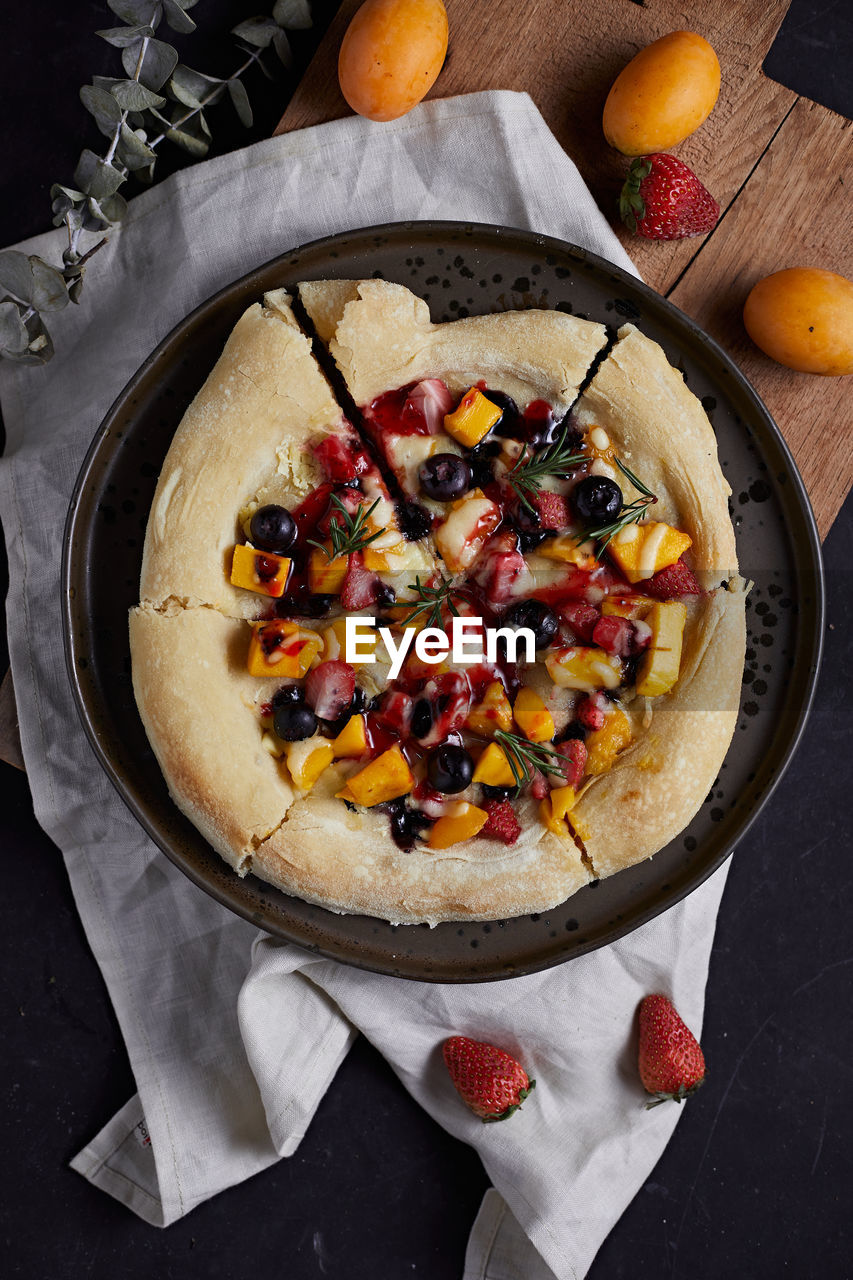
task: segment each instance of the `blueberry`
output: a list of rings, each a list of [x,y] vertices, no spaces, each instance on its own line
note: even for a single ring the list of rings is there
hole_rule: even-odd
[[[446,794],[455,794],[466,789],[472,779],[474,768],[472,757],[462,746],[449,742],[444,742],[434,749],[428,758],[427,771],[429,781],[436,790]]]
[[[274,711],[273,723],[276,735],[283,740],[289,742],[300,741],[313,735],[317,729],[317,719],[313,711],[301,702],[296,703],[290,702],[278,707]]]
[[[296,539],[297,529],[294,519],[286,509],[273,503],[259,508],[252,517],[250,523],[250,540],[256,547],[276,553],[284,553],[292,547]]]
[[[430,703],[426,698],[421,698],[414,706],[411,724],[411,730],[414,738],[423,739],[430,732],[433,722],[432,709]]]
[[[493,431],[503,436],[514,437],[519,431],[521,420],[521,414],[517,404],[511,396],[505,393],[488,389],[484,393],[485,397],[502,410],[502,417],[491,427]]]
[[[537,650],[546,647],[557,633],[558,619],[554,612],[543,603],[533,598],[519,601],[510,607],[502,617],[502,624],[516,628],[529,628],[533,633]]]
[[[411,809],[406,805],[404,800],[401,798],[388,803],[386,807],[390,820],[392,837],[397,845],[404,851],[410,850],[421,834],[423,829],[431,820],[418,810]]]
[[[348,714],[353,715],[363,713],[367,705],[367,697],[364,689],[360,686],[356,685],[353,696],[352,702]]]
[[[375,593],[375,602],[379,607],[384,608],[392,606],[396,600],[396,593],[393,587],[380,581],[377,585]]]
[[[516,797],[518,793],[518,789],[514,787],[508,787],[494,786],[487,784],[482,784],[483,793],[485,798],[500,801]]]
[[[623,495],[619,485],[607,477],[589,475],[579,482],[572,492],[571,499],[575,512],[583,522],[608,523],[618,518],[623,502]]]
[[[281,686],[273,696],[271,702],[273,710],[285,705],[302,701],[302,689],[297,685]]]
[[[471,466],[465,459],[457,455],[448,453],[438,453],[427,459],[420,467],[418,473],[421,487],[427,496],[438,501],[449,501],[457,498],[470,489],[472,478]]]
[[[276,612],[279,617],[289,617],[320,618],[327,615],[338,598],[332,595],[320,593],[316,593],[309,596],[293,598],[283,597],[276,602]]]
[[[415,501],[398,504],[396,510],[401,531],[407,541],[418,541],[424,538],[430,533],[432,526],[432,515],[419,504]]]

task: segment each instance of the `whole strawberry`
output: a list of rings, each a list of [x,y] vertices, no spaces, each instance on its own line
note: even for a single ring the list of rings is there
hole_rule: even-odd
[[[506,1119],[516,1111],[535,1085],[517,1060],[497,1047],[462,1036],[448,1038],[443,1047],[444,1060],[452,1081],[465,1103],[486,1123]]]
[[[667,997],[657,994],[644,998],[639,1009],[639,1072],[644,1088],[655,1097],[645,1105],[649,1109],[667,1100],[680,1102],[698,1089],[705,1080],[705,1060],[700,1046]]]
[[[705,234],[716,225],[720,212],[720,206],[689,167],[674,156],[658,153],[634,160],[620,196],[619,206],[621,219],[632,232],[650,239],[669,240]]]

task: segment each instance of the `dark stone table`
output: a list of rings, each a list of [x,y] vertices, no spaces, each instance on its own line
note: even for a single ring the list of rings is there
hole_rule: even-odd
[[[2,1227],[6,1275],[59,1280],[158,1277],[310,1277],[459,1279],[469,1229],[487,1182],[476,1155],[441,1131],[413,1102],[376,1052],[360,1039],[341,1069],[297,1154],[247,1183],[218,1196],[163,1233],[151,1228],[67,1168],[68,1161],[129,1097],[135,1087],[106,991],[79,924],[60,855],[34,821],[25,775],[0,764],[5,901],[0,953],[3,1040]],[[709,1065],[708,1084],[689,1104],[668,1150],[604,1245],[590,1272],[593,1280],[645,1277],[851,1277],[852,1128],[848,1108],[853,1086],[850,983],[853,832],[850,816],[853,506],[849,500],[827,540],[828,625],[824,663],[813,714],[793,763],[767,809],[736,850],[712,957],[703,1043]],[[114,54],[90,33],[113,22],[104,5],[41,3],[8,7],[1,19],[0,80],[4,99],[6,196],[0,207],[0,244],[47,229],[49,184],[69,179],[81,146],[93,143],[75,93],[92,73],[109,74]],[[768,63],[775,78],[850,116],[853,13],[845,0],[796,0]],[[252,10],[224,0],[203,0],[193,15],[212,34],[193,36],[192,65],[225,73],[233,61],[223,31]],[[286,85],[255,83],[255,139],[272,130],[286,98]],[[216,141],[221,148],[242,144],[239,126],[225,126]],[[306,33],[295,42],[303,66],[317,34]],[[336,7],[327,0],[313,6],[321,26]]]

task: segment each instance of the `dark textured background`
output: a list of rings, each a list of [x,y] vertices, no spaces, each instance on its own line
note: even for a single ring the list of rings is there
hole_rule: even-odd
[[[487,1182],[475,1154],[446,1135],[416,1106],[378,1055],[361,1039],[341,1069],[296,1156],[220,1196],[163,1233],[149,1227],[67,1168],[67,1162],[126,1100],[135,1088],[106,992],[79,925],[60,856],[35,823],[25,776],[0,764],[0,816],[5,872],[0,964],[3,1059],[0,1147],[4,1153],[0,1215],[5,1272],[30,1278],[253,1277],[459,1280],[468,1230]],[[709,1064],[709,1083],[691,1102],[662,1160],[603,1247],[589,1274],[593,1280],[632,1280],[644,1276],[769,1278],[853,1276],[850,1212],[853,1184],[851,948],[850,689],[853,506],[849,500],[827,541],[828,625],[824,663],[815,709],[796,757],[768,809],[737,850],[724,897],[712,960],[703,1043]],[[0,22],[0,89],[4,110],[4,198],[0,203],[0,245],[48,228],[48,188],[53,181],[69,181],[81,147],[99,141],[75,95],[92,74],[111,74],[116,54],[91,33],[114,22],[101,2],[45,0],[41,5],[4,6]],[[848,0],[795,0],[765,67],[774,78],[848,116],[853,115],[853,9]],[[257,10],[245,0],[203,0],[192,13],[201,30],[186,40],[186,62],[225,75],[235,66],[227,28]],[[247,136],[224,105],[211,118],[219,150],[271,133],[287,98],[286,77],[270,84],[255,73],[249,87],[257,122]],[[319,31],[293,40],[303,66]],[[314,0],[318,25],[335,11],[333,0]]]

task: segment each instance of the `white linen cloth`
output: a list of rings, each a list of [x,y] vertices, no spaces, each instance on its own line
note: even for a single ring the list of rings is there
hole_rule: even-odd
[[[72,483],[97,425],[130,375],[175,323],[221,286],[291,246],[334,232],[394,220],[438,218],[472,220],[529,228],[584,245],[630,270],[631,265],[577,173],[526,94],[491,92],[424,104],[398,122],[382,125],[351,119],[272,139],[181,172],[131,201],[125,224],[89,266],[82,304],[50,318],[57,355],[46,367],[3,366],[0,389],[9,445],[0,469],[0,506],[10,561],[7,627],[24,752],[38,820],[63,852],[79,910],[126,1040],[139,1093],[73,1161],[73,1167],[154,1225],[166,1226],[204,1200],[295,1150],[358,1029],[377,1046],[415,1098],[451,1133],[476,1147],[493,1182],[473,1230],[466,1259],[465,1280],[563,1280],[585,1274],[600,1244],[656,1163],[681,1113],[675,1106],[645,1111],[635,1065],[635,1013],[643,994],[668,992],[697,1034],[701,1027],[708,960],[726,868],[672,910],[608,948],[533,977],[469,986],[421,984],[364,973],[262,936],[188,882],[151,843],[98,769],[80,726],[59,652],[61,538]],[[518,1051],[538,1086],[523,1110],[506,1124],[483,1125],[461,1105],[444,1071],[438,1047],[447,1035],[462,1032]],[[18,247],[59,260],[64,236],[56,230]]]

